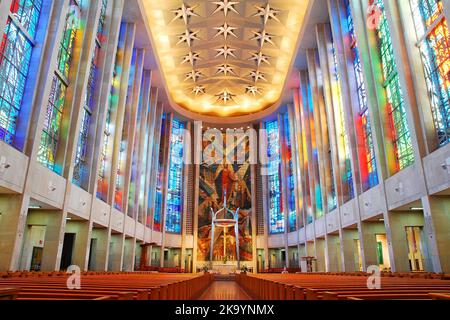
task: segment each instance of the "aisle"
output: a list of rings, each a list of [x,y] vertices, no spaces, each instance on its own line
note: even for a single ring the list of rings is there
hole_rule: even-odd
[[[214,281],[211,286],[207,289],[199,299],[200,300],[252,300],[245,292],[236,282],[232,281]]]

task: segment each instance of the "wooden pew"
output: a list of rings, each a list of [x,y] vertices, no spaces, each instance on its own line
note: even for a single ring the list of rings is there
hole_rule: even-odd
[[[366,299],[372,296],[375,299],[392,299],[400,299],[402,295],[406,299],[430,299],[429,293],[433,292],[440,293],[450,293],[450,282],[426,277],[405,276],[399,277],[385,277],[381,279],[382,285],[381,290],[370,290],[367,286],[367,273],[365,278],[359,275],[352,276],[340,274],[336,275],[322,274],[314,274],[310,275],[304,274],[286,275],[238,275],[237,280],[246,291],[252,296],[258,299],[280,300],[299,299],[315,300],[322,299],[345,299],[349,298]]]
[[[429,294],[430,298],[434,300],[450,300],[450,293],[443,294],[441,293],[436,293],[434,292]]]
[[[69,274],[62,275],[55,272],[55,276],[47,277],[42,274],[37,273],[29,277],[24,277],[23,274],[9,274],[9,277],[0,278],[0,285],[19,287],[19,299],[50,299],[52,294],[57,298],[69,299],[71,295],[76,299],[80,299],[107,296],[111,299],[148,299],[157,300],[166,299],[177,300],[181,299],[185,300],[194,298],[201,295],[206,288],[210,285],[212,278],[210,274],[199,275],[173,274],[127,273],[110,274],[106,273],[82,276],[81,281],[81,290],[68,290],[66,283]]]
[[[18,288],[14,288],[10,287],[11,288],[5,287],[0,287],[0,300],[15,300],[17,297],[19,290]]]

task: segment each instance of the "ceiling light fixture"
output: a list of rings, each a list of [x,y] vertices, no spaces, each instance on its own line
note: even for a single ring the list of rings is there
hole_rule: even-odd
[[[186,73],[186,77],[184,81],[191,80],[193,80],[195,83],[197,80],[197,79],[203,76],[201,72],[199,71],[192,70],[192,71],[187,74]]]
[[[182,61],[181,64],[184,64],[188,62],[193,66],[197,60],[200,60],[199,54],[198,53],[190,52],[188,54],[184,56]]]
[[[274,42],[272,40],[274,36],[268,33],[264,30],[260,31],[253,31],[254,35],[250,40],[256,40],[260,42],[260,46],[262,50],[264,43],[269,43],[275,46]]]
[[[179,35],[179,40],[177,44],[178,45],[185,42],[190,48],[191,46],[193,41],[195,40],[199,40],[201,39],[197,37],[197,35],[199,32],[200,31],[195,31],[185,30],[184,34]]]
[[[223,35],[225,40],[227,40],[228,35],[231,35],[235,37],[236,38],[238,38],[236,34],[234,32],[237,28],[229,25],[225,22],[223,26],[215,27],[213,28],[217,30],[219,30],[213,38],[215,38],[218,36]]]
[[[248,59],[248,60],[255,61],[258,67],[260,66],[262,62],[266,63],[266,64],[270,65],[269,59],[268,61],[269,56],[265,55],[261,52],[258,53],[249,53],[253,56]]]
[[[222,1],[217,1],[212,3],[217,5],[217,7],[213,13],[211,14],[213,15],[220,11],[223,11],[225,17],[226,17],[229,11],[233,11],[235,13],[239,15],[239,12],[233,7],[237,4],[239,4],[239,2],[238,1],[220,0]]]
[[[194,16],[198,16],[196,17],[200,16],[193,11],[193,10],[199,6],[197,5],[191,7],[187,6],[183,3],[182,2],[182,6],[179,8],[175,10],[171,10],[171,12],[175,13],[175,17],[173,18],[171,22],[172,22],[178,19],[183,19],[186,26],[188,23],[189,17]]]
[[[226,59],[227,59],[229,55],[235,58],[236,58],[234,51],[236,51],[236,49],[231,48],[226,45],[224,45],[224,46],[218,49],[216,49],[214,50],[218,52],[217,55],[214,57],[216,58],[220,56],[222,56]]]
[[[267,24],[267,22],[270,18],[279,22],[281,21],[275,16],[282,11],[271,8],[269,3],[266,3],[268,4],[264,7],[256,5],[255,4],[255,8],[257,8],[258,12],[252,16],[260,16],[263,18],[264,22],[264,24]]]

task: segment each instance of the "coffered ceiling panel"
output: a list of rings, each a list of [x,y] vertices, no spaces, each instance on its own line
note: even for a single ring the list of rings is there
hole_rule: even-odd
[[[213,116],[230,117],[253,114],[272,106],[280,98],[291,64],[309,0],[238,1],[224,0],[184,0],[147,1],[141,0],[141,5],[147,20],[154,46],[171,99],[181,107],[196,113]]]

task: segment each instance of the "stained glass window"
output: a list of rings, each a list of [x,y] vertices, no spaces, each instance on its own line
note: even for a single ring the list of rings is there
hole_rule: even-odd
[[[45,117],[44,124],[41,136],[41,140],[37,157],[38,162],[39,162],[51,170],[59,174],[62,174],[62,168],[57,166],[56,165],[56,151],[58,147],[63,108],[64,108],[65,96],[67,87],[59,77],[55,74],[53,77],[52,85],[51,89]]]
[[[305,120],[309,122],[310,127],[312,155],[311,159],[312,165],[315,170],[313,172],[309,172],[308,175],[312,175],[311,181],[314,185],[309,187],[312,188],[315,199],[315,213],[312,207],[307,212],[307,224],[313,223],[314,218],[314,214],[316,218],[322,217],[324,208],[322,198],[322,190],[320,182],[319,169],[319,157],[317,141],[316,133],[316,129],[314,119],[314,105],[313,100],[312,89],[310,83],[308,82],[305,95],[306,94],[308,98],[308,104],[304,104],[310,108],[304,113],[308,115]],[[309,178],[307,183],[309,184]],[[305,138],[306,141],[306,135]]]
[[[347,200],[351,200],[355,197],[352,170],[351,163],[350,150],[347,131],[346,130],[344,116],[344,109],[342,101],[342,93],[340,83],[340,71],[338,65],[336,51],[334,44],[332,41],[333,57],[333,63],[334,81],[336,84],[335,93],[336,91],[336,104],[338,107],[337,114],[338,120],[336,124],[338,131],[339,136],[338,137],[341,141],[339,145],[344,150],[338,150],[343,153],[345,157],[345,168],[343,180],[347,187],[348,192],[347,196]]]
[[[12,144],[16,133],[17,123],[20,111],[30,64],[33,47],[33,43],[42,7],[42,0],[28,1],[23,1],[13,0],[10,9],[14,19],[8,18],[0,46],[0,139],[9,144]]]
[[[54,74],[49,98],[46,109],[46,115],[37,157],[37,161],[51,170],[62,175],[62,167],[56,165],[56,159],[61,130],[61,124],[64,108],[70,68],[72,60],[74,43],[77,33],[77,27],[79,23],[75,20],[79,18],[79,9],[76,2],[72,1],[66,16],[63,34],[60,44],[58,54],[57,70]]]
[[[108,0],[102,0],[102,2],[100,14],[99,23],[97,32],[97,36],[99,41],[102,42],[104,41],[104,30],[106,15],[106,11],[108,3]]]
[[[355,73],[357,93],[358,93],[359,113],[359,117],[357,121],[356,126],[358,133],[358,140],[361,141],[362,147],[358,150],[360,162],[360,168],[363,190],[366,191],[379,184],[377,169],[377,165],[374,146],[371,123],[368,105],[366,86],[363,76],[363,72],[360,54],[357,44],[352,13],[349,1],[347,0],[346,4],[347,12],[347,23],[351,44],[353,68]]]
[[[97,41],[96,44],[94,54],[91,63],[89,74],[88,82],[84,99],[82,114],[82,121],[79,133],[78,142],[76,151],[75,162],[73,177],[73,183],[81,187],[87,177],[88,171],[88,166],[87,159],[88,153],[89,131],[92,119],[92,115],[94,110],[94,98],[98,68],[98,57],[100,49],[100,45]]]
[[[73,54],[74,41],[77,34],[77,29],[79,25],[80,13],[80,8],[74,0],[71,0],[69,10],[66,16],[65,26],[63,33],[63,37],[61,41],[58,56],[58,69],[61,74],[68,80]]]
[[[96,89],[97,76],[99,65],[99,57],[103,42],[103,31],[105,19],[107,0],[102,0],[101,10],[98,23],[99,25],[96,36],[94,50],[90,66],[88,82],[84,99],[83,108],[82,112],[83,116],[82,124],[80,128],[76,153],[73,177],[73,183],[81,187],[87,178],[88,172],[88,154],[89,132],[95,105],[94,96]]]
[[[288,216],[289,222],[289,232],[293,232],[297,230],[297,219],[296,204],[295,189],[295,185],[294,178],[295,180],[294,164],[293,160],[290,127],[289,114],[285,113],[283,116],[284,122],[284,135],[286,143],[286,152],[285,157],[287,164],[287,174],[288,200],[288,208],[289,212]]]
[[[142,223],[147,223],[147,221],[144,221],[145,214],[145,197],[147,178],[147,167],[149,162],[151,161],[148,156],[150,139],[149,138],[149,123],[144,120],[146,123],[144,129],[143,127],[144,133],[143,131],[144,137],[144,146],[142,158],[140,177],[138,179],[140,186],[140,190],[138,199],[139,213],[139,221]],[[147,106],[143,106],[149,109],[151,108],[150,104]],[[153,134],[152,137],[154,139]]]
[[[388,104],[387,106],[388,120],[392,131],[391,133],[394,146],[396,161],[396,169],[400,171],[414,163],[414,156],[410,131],[408,125],[404,98],[395,59],[390,31],[387,19],[383,0],[376,0],[376,4],[381,8],[383,14],[379,25],[377,28],[377,34],[379,42],[379,49],[382,61],[382,70],[384,78],[384,85],[387,95]]]
[[[105,202],[107,201],[108,190],[109,186],[107,178],[107,170],[109,170],[109,161],[108,155],[110,154],[109,150],[111,138],[111,135],[113,131],[113,125],[111,121],[112,114],[112,110],[116,104],[117,99],[115,86],[117,82],[117,74],[118,73],[114,72],[110,89],[108,105],[106,116],[105,128],[103,132],[103,140],[100,158],[97,183],[97,197]],[[117,69],[117,66],[114,68]]]
[[[155,202],[153,220],[153,229],[156,231],[161,231],[161,218],[163,194],[163,189],[162,191],[163,186],[164,166],[164,149],[162,145],[165,140],[166,120],[166,116],[167,115],[163,114],[161,129],[161,134],[160,138],[161,144],[159,150],[159,154],[157,168],[157,177],[155,195]]]
[[[42,0],[13,0],[11,4],[10,11],[22,26],[29,34],[33,39],[35,36],[42,6]]]
[[[138,175],[139,150],[140,144],[140,137],[141,131],[146,129],[140,127],[141,123],[143,103],[143,98],[144,90],[141,90],[140,93],[137,112],[136,130],[135,131],[133,152],[131,162],[131,170],[130,181],[128,191],[128,206],[127,215],[135,219],[136,215],[135,208],[136,210],[135,202],[137,185]],[[141,81],[144,82],[144,73]]]
[[[168,183],[167,198],[167,205],[165,217],[165,231],[173,233],[181,233],[182,202],[183,198],[182,186],[183,178],[183,160],[184,128],[184,124],[177,119],[173,119],[172,126],[172,130],[170,140],[170,158]]]
[[[125,179],[125,165],[128,143],[126,134],[128,129],[127,123],[124,121],[121,134],[120,146],[118,158],[116,179],[115,184],[115,194],[114,207],[119,210],[123,212],[123,202]],[[127,92],[125,114],[125,119],[129,119],[131,110],[129,110],[130,100],[132,97],[133,88],[134,84],[135,70],[136,52],[134,49],[132,56],[129,75]]]
[[[284,233],[285,231],[285,220],[282,200],[281,177],[281,161],[279,129],[278,121],[272,121],[266,123],[268,154],[268,164],[267,168],[268,170],[267,175],[269,194],[269,216],[270,224],[269,226],[271,234]]]
[[[425,72],[427,86],[432,107],[432,112],[438,140],[439,146],[444,146],[450,142],[450,34],[446,18],[443,13],[443,0],[410,0],[418,39],[419,39],[418,45],[420,49]]]

